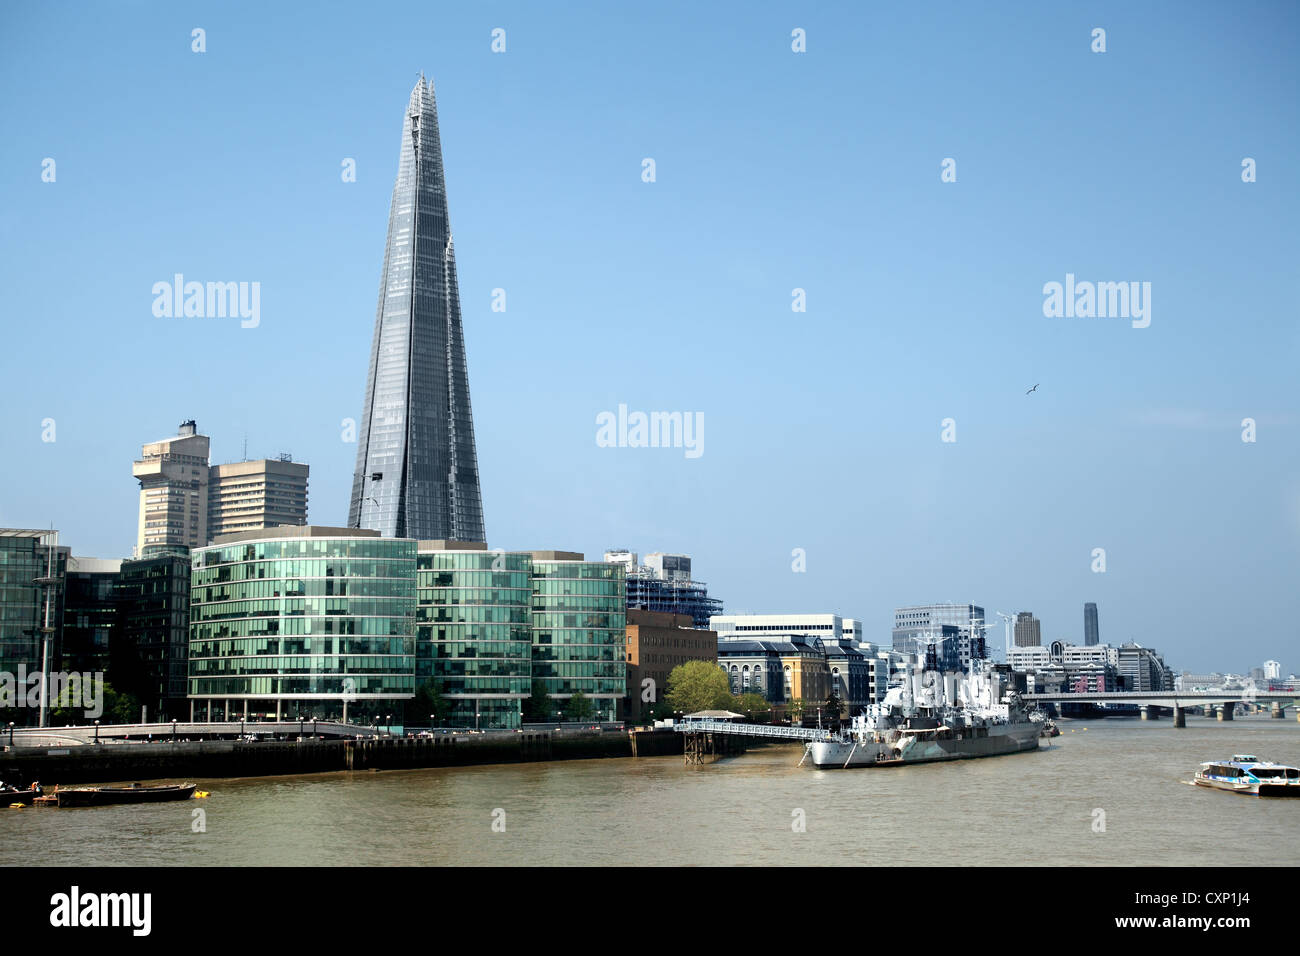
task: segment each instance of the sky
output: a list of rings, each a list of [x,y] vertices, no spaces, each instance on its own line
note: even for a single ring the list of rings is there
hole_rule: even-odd
[[[128,556],[136,540],[139,448],[195,418],[219,462],[287,453],[310,464],[310,522],[344,526],[356,453],[343,422],[360,414],[405,103],[421,71],[435,84],[457,262],[486,527],[493,548],[685,552],[728,612],[831,612],[863,619],[866,637],[887,644],[894,606],[949,601],[1038,616],[1045,640],[1083,641],[1083,603],[1098,603],[1101,640],[1155,646],[1176,671],[1245,671],[1270,658],[1300,672],[1300,326],[1297,300],[1300,8],[1291,3],[1011,4],[453,4],[57,3],[0,6],[0,382],[0,527],[54,527],[78,556]],[[259,283],[259,319],[155,317],[153,285],[185,279]],[[628,411],[678,411],[704,423],[701,450],[599,445],[597,416]],[[1147,318],[1046,316],[1044,286],[1067,278],[1149,288]]]

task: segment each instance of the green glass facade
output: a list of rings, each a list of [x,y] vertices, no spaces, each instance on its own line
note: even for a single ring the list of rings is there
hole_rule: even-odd
[[[363,536],[304,536],[239,541],[194,550],[192,572],[188,691],[198,719],[248,716],[336,719],[364,723],[398,713],[415,691],[416,541]]]
[[[45,625],[45,588],[38,582],[49,574],[57,581],[50,593],[50,633],[49,664],[52,671],[60,666],[58,640],[63,624],[63,596],[69,549],[53,544],[55,532],[0,529],[0,669],[16,681],[19,674],[34,675],[41,671],[43,650],[42,631]],[[16,688],[19,699],[7,702],[13,706],[3,707],[4,722],[12,721],[19,726],[36,725],[39,720],[39,710],[24,705],[26,687]]]
[[[594,704],[596,720],[616,720],[618,701],[626,694],[626,616],[625,571],[622,565],[599,562],[532,559],[532,677],[543,682],[559,710],[576,693],[580,692]]]
[[[531,560],[527,554],[482,551],[421,550],[418,556],[417,589],[417,685],[435,680],[450,709],[440,722],[443,726],[485,729],[516,729],[521,724],[521,703],[531,690]]]

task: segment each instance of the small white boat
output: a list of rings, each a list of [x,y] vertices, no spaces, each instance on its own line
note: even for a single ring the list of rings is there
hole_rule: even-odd
[[[1230,760],[1205,762],[1197,772],[1194,781],[1197,785],[1239,793],[1261,796],[1281,796],[1300,797],[1300,769],[1267,761],[1261,761],[1257,756],[1249,754],[1236,754]]]

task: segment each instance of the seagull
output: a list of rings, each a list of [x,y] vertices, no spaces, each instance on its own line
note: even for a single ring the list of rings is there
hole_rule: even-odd
[[[1038,384],[1035,384],[1032,388],[1027,391],[1026,394],[1029,394],[1035,391],[1036,391],[1039,386]]]

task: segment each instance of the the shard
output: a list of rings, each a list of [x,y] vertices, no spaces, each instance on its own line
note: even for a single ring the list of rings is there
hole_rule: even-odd
[[[379,530],[383,536],[482,542],[485,537],[453,245],[433,86],[421,77],[411,94],[403,125],[398,173],[391,201],[387,237],[349,513],[349,526]]]

